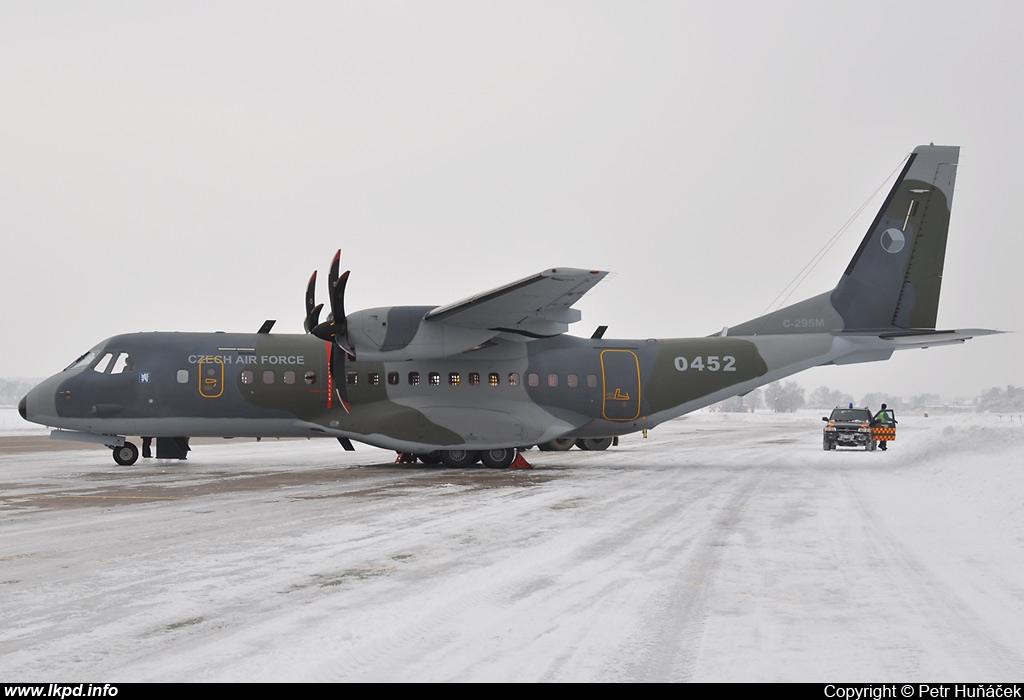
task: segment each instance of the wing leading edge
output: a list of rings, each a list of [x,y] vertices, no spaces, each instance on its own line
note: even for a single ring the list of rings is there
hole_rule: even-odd
[[[529,337],[549,337],[567,332],[568,325],[581,319],[581,313],[572,307],[580,298],[607,275],[608,271],[588,270],[569,268],[552,268],[504,286],[434,309],[425,315],[425,321],[462,327],[514,333]]]

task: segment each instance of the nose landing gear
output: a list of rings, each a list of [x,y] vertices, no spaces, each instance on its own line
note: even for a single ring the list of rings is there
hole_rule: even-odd
[[[126,441],[122,446],[113,447],[113,458],[118,465],[125,466],[131,466],[138,460],[139,454],[139,449],[135,444]]]

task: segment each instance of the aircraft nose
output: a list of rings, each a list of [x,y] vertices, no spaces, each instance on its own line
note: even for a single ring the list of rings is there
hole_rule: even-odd
[[[18,405],[18,411],[22,418],[27,420],[27,400],[26,402],[27,397],[22,397]]]

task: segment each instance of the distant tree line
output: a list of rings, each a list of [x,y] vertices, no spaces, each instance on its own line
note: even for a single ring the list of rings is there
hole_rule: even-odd
[[[1024,389],[1009,385],[1005,389],[996,387],[990,389],[982,394],[978,399],[977,410],[981,412],[1003,412],[1007,413],[1024,412]]]
[[[719,404],[719,410],[727,412],[753,412],[763,406],[762,389],[756,389],[744,395],[738,395],[725,400]]]
[[[883,402],[896,411],[925,411],[929,409],[946,408],[940,396],[934,393],[920,393],[907,398],[873,391],[856,399],[850,394],[821,385],[805,396],[805,390],[795,381],[781,381],[769,384],[761,389],[725,400],[716,406],[717,410],[729,412],[751,412],[760,408],[775,412],[793,412],[801,408],[829,409],[851,404],[877,410]],[[989,389],[973,400],[957,403],[956,409],[983,412],[1024,413],[1024,387],[1009,385],[1004,388],[996,387]]]
[[[786,382],[777,382],[766,385],[763,389],[756,389],[744,395],[733,397],[724,401],[717,405],[717,410],[728,412],[753,412],[762,407],[774,412],[794,412],[803,406],[805,402],[803,388],[793,380]]]

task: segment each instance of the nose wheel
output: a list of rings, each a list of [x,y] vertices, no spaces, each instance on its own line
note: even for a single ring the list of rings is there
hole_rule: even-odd
[[[139,450],[137,446],[130,442],[125,442],[123,446],[113,447],[113,456],[114,460],[118,465],[125,466],[131,466],[138,460],[139,454]]]

